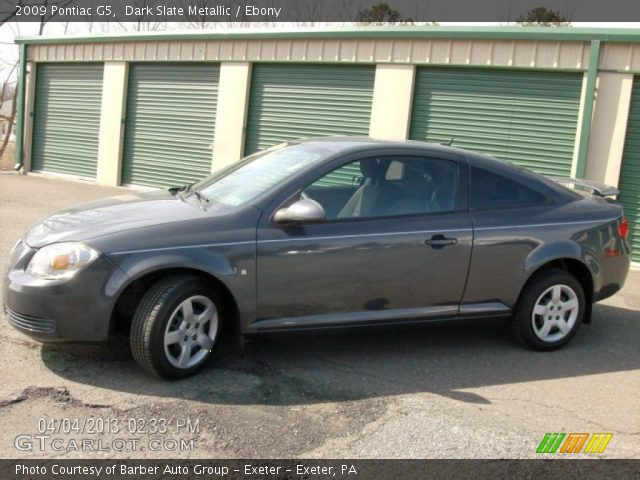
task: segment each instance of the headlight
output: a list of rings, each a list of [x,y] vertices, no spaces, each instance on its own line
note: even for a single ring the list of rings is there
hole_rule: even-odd
[[[82,243],[68,242],[62,243],[50,244],[38,250],[30,262],[27,268],[27,272],[35,276],[47,279],[67,279],[73,277],[76,273],[96,259],[100,253],[96,250]]]

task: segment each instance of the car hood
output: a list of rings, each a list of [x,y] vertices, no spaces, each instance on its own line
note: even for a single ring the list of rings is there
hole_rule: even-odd
[[[207,211],[200,207],[199,201],[193,197],[185,200],[179,195],[175,196],[167,191],[153,191],[151,192],[130,193],[79,205],[57,212],[34,226],[27,233],[24,240],[29,246],[38,248],[51,243],[66,241],[86,241],[105,235],[150,226],[204,218],[210,218],[217,214],[214,209],[207,207]]]

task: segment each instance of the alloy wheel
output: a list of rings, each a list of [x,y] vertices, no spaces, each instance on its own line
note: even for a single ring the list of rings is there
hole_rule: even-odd
[[[165,330],[164,339],[164,349],[167,360],[176,368],[186,369],[196,366],[207,358],[211,351],[218,331],[218,314],[215,304],[210,298],[200,295],[195,295],[184,300],[173,312]]]
[[[549,287],[540,295],[535,303],[531,318],[534,332],[539,339],[550,343],[560,340],[570,333],[578,317],[579,311],[579,303],[578,296],[572,288],[563,284],[557,284]]]

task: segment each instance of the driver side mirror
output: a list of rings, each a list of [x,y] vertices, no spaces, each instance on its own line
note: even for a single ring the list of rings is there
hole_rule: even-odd
[[[326,215],[324,208],[319,203],[312,199],[306,198],[297,201],[288,207],[278,210],[273,217],[274,221],[278,224],[301,223],[299,224],[312,223],[320,223],[325,221]]]

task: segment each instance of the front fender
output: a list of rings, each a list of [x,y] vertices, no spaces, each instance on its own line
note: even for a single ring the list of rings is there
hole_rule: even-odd
[[[206,248],[189,249],[160,252],[144,252],[131,255],[121,260],[116,256],[114,260],[125,274],[132,279],[136,279],[157,270],[176,268],[190,268],[202,271],[218,277],[224,282],[222,278],[235,276],[238,272],[237,267],[228,259],[221,255]]]
[[[239,309],[241,326],[246,318],[250,319],[255,313],[255,244],[242,244],[212,247],[200,247],[176,249],[169,249],[161,251],[146,251],[113,255],[112,260],[119,266],[119,271],[111,277],[106,287],[106,292],[112,299],[111,311],[124,290],[135,281],[149,274],[174,269],[190,269],[210,275],[223,284],[231,293]]]

